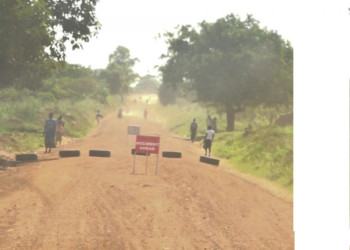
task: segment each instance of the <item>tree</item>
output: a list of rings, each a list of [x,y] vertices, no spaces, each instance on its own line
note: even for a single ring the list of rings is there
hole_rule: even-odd
[[[119,94],[123,103],[124,101],[124,96],[128,91],[130,85],[137,79],[138,75],[132,69],[135,63],[139,61],[137,58],[130,58],[130,50],[122,46],[118,46],[116,50],[109,56],[109,63],[106,69],[100,72],[100,78],[105,80],[109,85],[110,90],[112,94]]]
[[[227,120],[227,131],[234,131],[235,114],[244,111],[247,107],[266,106],[274,106],[288,104],[292,101],[293,91],[293,49],[290,43],[286,41],[275,31],[269,31],[265,28],[260,28],[259,22],[250,15],[242,22],[239,17],[232,14],[218,20],[214,23],[203,22],[199,24],[199,31],[189,25],[178,27],[177,34],[168,32],[164,34],[168,47],[168,53],[161,57],[167,59],[166,64],[159,68],[163,78],[163,84],[179,86],[186,91],[196,91],[198,101],[207,106],[212,106],[218,109],[225,109]]]
[[[64,61],[66,48],[65,43],[70,42],[73,49],[82,48],[82,42],[88,42],[90,38],[96,35],[100,27],[95,15],[95,7],[98,0],[38,0],[34,1],[30,0],[2,0],[0,3],[0,87],[6,87],[14,85],[18,87],[37,88],[44,79],[49,77],[56,65],[55,60]]]
[[[174,87],[168,85],[162,84],[161,84],[158,91],[159,103],[165,106],[173,104],[175,104],[177,99],[180,95],[179,91],[178,89],[174,89]]]
[[[157,77],[148,74],[142,77],[140,77],[139,81],[135,88],[135,90],[139,93],[157,93],[158,89],[160,85],[159,81],[155,78]]]

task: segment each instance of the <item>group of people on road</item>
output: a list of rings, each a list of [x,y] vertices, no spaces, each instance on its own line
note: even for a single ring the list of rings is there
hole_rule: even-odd
[[[53,116],[54,116],[53,112],[49,112],[49,119],[45,121],[44,132],[43,130],[43,135],[45,139],[45,153],[49,153],[51,152],[51,148],[56,148],[57,143],[61,144],[64,131],[64,127],[65,123],[63,122],[63,118],[61,115],[57,120],[53,120]]]
[[[205,156],[207,156],[207,154],[210,158],[212,143],[214,139],[215,133],[210,123],[210,125],[207,126],[206,134],[205,134],[203,142],[203,147],[205,150]],[[198,127],[198,125],[195,118],[193,121],[190,126],[191,138],[193,144],[197,133]],[[216,126],[216,123],[215,124]]]

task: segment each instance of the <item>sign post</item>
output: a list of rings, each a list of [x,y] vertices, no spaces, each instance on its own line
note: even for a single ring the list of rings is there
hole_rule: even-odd
[[[140,127],[136,126],[128,126],[127,131],[127,139],[126,137],[127,144],[128,146],[128,135],[139,135],[140,133]]]
[[[153,136],[149,136],[137,135],[136,138],[134,161],[133,173],[135,173],[136,153],[154,154],[158,154],[157,155],[156,176],[158,172],[158,165],[159,151],[160,141],[160,137]],[[147,174],[147,169],[148,159],[147,157],[146,168],[146,172]]]

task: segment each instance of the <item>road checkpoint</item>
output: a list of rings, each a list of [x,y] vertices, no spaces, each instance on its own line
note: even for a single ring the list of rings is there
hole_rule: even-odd
[[[144,136],[140,135],[140,126],[128,126],[126,135],[128,143],[128,136],[132,135],[136,135],[135,148],[131,150],[134,157],[133,174],[135,174],[136,162],[136,155],[140,155],[147,156],[146,161],[146,167],[145,174],[147,174],[147,170],[148,156],[151,154],[157,154],[156,171],[156,176],[158,173],[159,147],[160,147],[160,136]],[[30,161],[38,161],[38,154],[16,154],[16,161],[23,161],[21,162]],[[80,150],[63,150],[59,151],[60,158],[81,157]],[[89,157],[111,157],[111,152],[106,150],[89,150]],[[213,158],[202,156],[200,156],[200,162],[218,166],[220,161],[221,160]],[[163,151],[162,156],[166,158],[182,158],[182,153],[173,151]]]

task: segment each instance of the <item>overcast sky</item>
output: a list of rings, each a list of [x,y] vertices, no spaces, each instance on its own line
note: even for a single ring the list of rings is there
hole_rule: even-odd
[[[135,71],[141,75],[149,73],[157,75],[159,73],[153,67],[162,63],[158,59],[161,54],[166,52],[166,46],[163,40],[154,40],[158,33],[163,33],[166,31],[172,31],[176,25],[190,24],[194,25],[204,20],[209,22],[213,22],[231,13],[239,15],[241,18],[245,18],[246,14],[252,14],[254,18],[260,21],[262,26],[266,26],[269,30],[276,30],[287,40],[293,44],[293,37],[295,37],[295,29],[293,29],[293,21],[297,16],[293,10],[297,6],[287,6],[285,1],[261,1],[257,0],[253,1],[224,1],[220,0],[212,1],[188,1],[180,0],[176,1],[154,0],[130,0],[126,1],[112,0],[100,0],[97,6],[97,16],[102,26],[102,28],[97,38],[92,39],[89,43],[84,44],[84,49],[72,51],[68,48],[67,55],[67,62],[75,64],[80,64],[86,66],[90,66],[95,69],[100,68],[105,68],[108,63],[108,56],[120,45],[127,47],[130,51],[133,57],[137,57],[140,61],[135,67]]]

